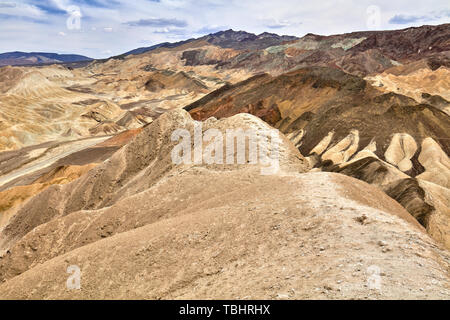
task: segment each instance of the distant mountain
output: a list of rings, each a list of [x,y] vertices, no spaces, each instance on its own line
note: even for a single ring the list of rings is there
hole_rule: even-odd
[[[86,61],[90,61],[94,59],[85,56],[72,54],[58,54],[54,53],[32,52],[28,53],[15,51],[17,52],[12,52],[4,53],[0,54],[0,66],[13,65],[35,65],[40,64],[63,63],[77,62]]]
[[[312,34],[310,33],[301,38],[290,36],[280,36],[276,34],[267,32],[257,35],[243,31],[226,30],[211,34],[195,39],[190,39],[174,43],[167,42],[133,50],[113,58],[122,58],[131,54],[136,55],[162,48],[187,48],[191,44],[209,44],[226,49],[230,48],[242,52],[232,59],[227,59],[223,61],[214,61],[222,68],[230,69],[237,68],[243,68],[250,69],[254,72],[273,72],[275,67],[280,74],[293,68],[306,67],[315,65],[337,67],[349,73],[360,76],[381,72],[396,65],[426,59],[427,64],[434,70],[442,66],[450,67],[450,57],[449,53],[450,43],[450,23],[434,26],[413,27],[399,30],[379,31],[366,31],[326,36]],[[182,57],[189,63],[188,55],[198,57],[204,53],[197,51],[188,53]],[[202,59],[210,63],[214,60]]]
[[[257,50],[266,48],[270,46],[278,45],[284,42],[296,40],[299,38],[292,36],[280,36],[276,34],[267,32],[257,35],[243,31],[235,31],[231,29],[211,34],[195,39],[190,39],[178,42],[172,43],[167,42],[148,47],[143,47],[127,52],[120,56],[135,55],[140,54],[160,48],[173,48],[195,41],[204,41],[223,48],[231,48],[241,50]]]
[[[190,40],[186,40],[178,42],[172,43],[166,42],[158,44],[148,47],[143,47],[132,50],[123,54],[118,57],[121,57],[131,55],[136,55],[141,54],[160,48],[174,48],[194,40],[196,39],[188,39]]]
[[[295,69],[313,66],[325,66],[338,68],[348,73],[364,77],[370,74],[378,73],[401,64],[407,64],[411,62],[423,60],[434,70],[442,66],[450,67],[450,24],[441,24],[443,25],[431,26],[413,27],[400,30],[378,31],[367,31],[325,36],[310,33],[299,39],[286,42],[281,45],[262,46],[262,50],[250,50],[250,52],[242,52],[233,58],[221,63],[220,67],[225,69],[238,68],[244,68],[249,69],[256,73],[263,72],[274,72],[274,69],[279,74]],[[268,42],[277,39],[270,36]],[[254,44],[264,40],[254,40]],[[236,43],[244,43],[249,41],[241,41]]]
[[[231,48],[239,50],[257,50],[266,48],[272,46],[278,45],[282,43],[290,41],[297,40],[298,38],[294,36],[280,36],[276,34],[267,32],[257,35],[243,31],[236,31],[229,29],[230,30],[223,31],[205,36],[198,40],[203,40],[223,48]]]

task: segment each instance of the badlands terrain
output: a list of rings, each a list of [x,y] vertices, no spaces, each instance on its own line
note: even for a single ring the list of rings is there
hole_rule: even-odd
[[[5,67],[0,68],[0,298],[13,299],[450,299],[450,24],[391,31],[358,32],[329,36],[310,34],[300,38],[229,30],[177,43],[167,43],[139,49],[108,59],[66,65],[63,61],[35,61],[46,65],[21,66],[21,62],[4,60]],[[247,147],[245,164],[174,164],[171,155],[177,143],[170,138],[178,128],[193,133],[201,121],[203,132],[213,129],[224,134],[229,129],[254,129],[261,139],[260,152],[277,154],[281,168],[273,175],[261,175],[264,164],[249,164],[253,150]],[[81,288],[73,291],[66,286],[68,266],[78,266],[81,271]],[[270,134],[274,128],[279,132],[279,147],[273,151]],[[224,146],[214,141],[210,143],[217,151]],[[380,286],[370,285],[375,276]]]

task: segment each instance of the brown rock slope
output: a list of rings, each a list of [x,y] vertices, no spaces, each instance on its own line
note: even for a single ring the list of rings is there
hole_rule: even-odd
[[[415,216],[425,216],[419,219],[428,229],[440,229],[433,235],[450,247],[450,232],[449,228],[450,214],[448,191],[450,178],[450,168],[448,155],[450,151],[448,129],[450,125],[450,117],[444,112],[429,104],[420,104],[411,98],[393,93],[383,93],[370,85],[362,79],[335,69],[315,67],[302,69],[275,77],[268,75],[257,76],[232,86],[228,86],[214,92],[186,107],[196,120],[202,120],[212,116],[220,118],[243,112],[249,112],[260,117],[285,133],[295,144],[303,155],[307,156],[312,165],[326,171],[340,172],[376,185],[385,190],[390,189],[401,180],[411,177],[434,184],[443,188],[433,188],[426,184],[421,184],[420,189],[428,195],[425,197],[406,197],[405,202],[419,201],[424,210],[420,213],[414,212]],[[434,213],[447,223],[430,226],[429,222]],[[434,204],[434,199],[444,199],[441,204]],[[396,191],[402,193],[407,191],[402,188]],[[405,188],[409,184],[400,184]],[[392,195],[396,200],[399,195]],[[405,207],[411,206],[404,202]]]
[[[0,286],[0,295],[4,298],[96,298],[148,298],[225,298],[281,299],[296,298],[434,298],[445,299],[449,297],[448,257],[401,206],[377,189],[357,180],[333,173],[300,173],[308,170],[304,160],[289,141],[282,136],[279,151],[280,171],[273,175],[261,175],[261,165],[174,165],[169,156],[175,143],[169,141],[173,130],[183,128],[192,131],[195,124],[185,111],[173,111],[162,116],[110,159],[79,179],[65,186],[48,189],[29,201],[2,232],[4,254],[0,260],[1,275],[5,281]],[[211,119],[204,124],[204,129],[216,128],[222,132],[230,128],[257,129],[261,137],[267,136],[270,127],[251,115],[239,115],[219,121]],[[81,290],[68,290],[66,268],[71,265],[78,265],[82,271]],[[370,289],[367,281],[373,268],[381,269],[381,290]],[[270,145],[260,144],[261,149],[270,152]]]
[[[84,166],[61,166],[57,167],[30,184],[13,187],[4,191],[0,191],[0,228],[7,224],[8,219],[17,211],[24,201],[48,188],[49,186],[57,184],[65,184],[75,180],[97,165],[95,164],[89,164]]]
[[[4,173],[0,180],[0,228],[6,224],[9,218],[15,214],[27,200],[51,186],[65,184],[75,180],[86,173],[100,163],[107,159],[116,151],[126,144],[143,129],[135,129],[126,131],[109,139],[94,139],[94,142],[104,141],[93,145],[88,138],[85,145],[77,146],[79,142],[59,143],[55,142],[33,147],[24,148],[16,151],[5,152],[0,155],[0,172]]]

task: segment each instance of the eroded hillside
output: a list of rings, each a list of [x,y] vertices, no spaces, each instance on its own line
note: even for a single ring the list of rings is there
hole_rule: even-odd
[[[280,147],[280,170],[276,175],[262,176],[258,165],[204,165],[174,166],[168,158],[173,142],[168,141],[172,130],[182,127],[192,131],[195,124],[185,111],[172,111],[162,116],[110,159],[81,178],[63,187],[52,187],[31,200],[14,218],[2,232],[2,247],[7,248],[0,261],[0,268],[4,282],[0,287],[1,296],[8,298],[232,298],[246,297],[255,299],[274,298],[400,298],[406,296],[418,298],[448,298],[448,254],[437,246],[414,219],[397,203],[372,186],[354,179],[331,173],[301,173],[308,170],[307,162],[287,139],[283,137]],[[209,121],[204,127],[225,130],[231,126],[255,129],[264,136],[271,128],[253,116],[239,115],[221,121]],[[83,288],[78,291],[66,291],[64,270],[69,265],[79,265],[83,270]],[[384,291],[375,292],[366,287],[366,269],[375,264],[384,270]],[[47,210],[49,204],[55,210]]]
[[[449,267],[450,229],[450,80],[450,24],[392,31],[360,32],[330,36],[309,35],[299,38],[265,33],[258,35],[230,30],[173,44],[165,43],[75,68],[62,65],[0,68],[0,282],[0,297],[33,299],[62,298],[228,299],[421,298],[448,299],[450,295]],[[180,128],[194,135],[201,120],[203,134],[209,131],[224,134],[230,129],[254,130],[262,140],[261,150],[277,155],[281,169],[272,175],[261,175],[264,164],[252,162],[255,150],[247,148],[243,164],[210,163],[176,164],[171,156],[176,143],[171,137]],[[66,290],[67,266],[80,266],[83,276],[81,291]],[[374,268],[382,272],[383,291],[367,287],[368,272]],[[205,150],[214,150],[214,156],[225,145],[214,139]],[[280,135],[279,149],[269,143],[273,131]]]

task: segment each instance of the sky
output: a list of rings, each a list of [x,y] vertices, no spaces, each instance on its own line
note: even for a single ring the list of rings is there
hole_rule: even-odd
[[[0,0],[0,52],[20,51],[31,52],[31,51],[80,54],[95,58],[104,58],[123,53],[136,48],[149,46],[163,42],[173,42],[198,37],[226,29],[241,30],[253,33],[269,32],[286,35],[302,36],[308,33],[327,35],[356,31],[404,29],[411,26],[434,25],[450,22],[450,1],[446,0],[368,0],[337,0],[333,1],[273,0],[128,0]]]

